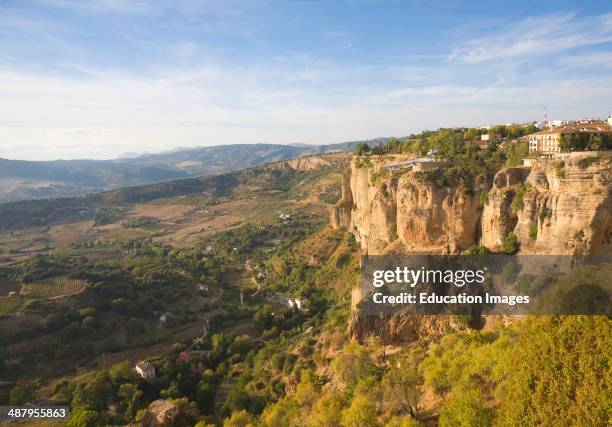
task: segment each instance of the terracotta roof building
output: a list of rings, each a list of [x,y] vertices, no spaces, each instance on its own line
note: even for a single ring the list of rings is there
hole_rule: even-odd
[[[561,141],[562,135],[582,135],[590,137],[597,135],[612,135],[612,128],[607,122],[596,120],[592,120],[587,122],[582,122],[570,123],[550,129],[545,130],[529,135],[529,152],[538,152],[546,154],[561,152]]]

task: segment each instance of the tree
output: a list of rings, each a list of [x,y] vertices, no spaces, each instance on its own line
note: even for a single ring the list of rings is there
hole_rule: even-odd
[[[127,361],[123,361],[113,365],[109,370],[109,374],[110,378],[114,384],[119,384],[136,380],[136,373],[132,370]]]
[[[448,401],[445,404],[440,413],[439,422],[440,427],[465,427],[480,426],[484,427],[492,425],[493,417],[493,410],[487,407],[480,391],[476,386],[462,386],[453,390]]]
[[[350,407],[342,411],[342,425],[345,427],[376,427],[378,424],[376,414],[376,407],[368,398],[362,395],[357,395],[352,401]]]
[[[133,419],[136,413],[139,400],[143,394],[139,389],[137,385],[128,383],[121,385],[118,391],[118,397],[120,398],[121,404],[125,411],[125,417],[128,421]]]
[[[310,407],[315,401],[317,397],[318,392],[316,387],[313,383],[311,375],[307,371],[303,371],[301,376],[301,380],[296,389],[295,393],[294,398],[301,407]]]
[[[384,392],[384,401],[391,407],[392,411],[402,415],[407,414],[413,418],[417,418],[419,413],[419,405],[421,394],[418,387],[420,380],[418,369],[419,357],[415,354],[393,361],[390,368],[382,379],[382,385]]]
[[[256,419],[250,414],[245,410],[241,410],[232,413],[231,417],[223,421],[223,427],[254,427],[256,424]]]
[[[265,408],[261,418],[265,427],[289,427],[298,426],[300,420],[299,407],[296,402],[289,398],[283,398],[276,403]]]
[[[69,418],[66,423],[67,427],[99,427],[104,426],[103,420],[100,414],[96,411],[83,408],[77,408],[72,411]]]
[[[361,156],[369,154],[371,150],[367,143],[361,142],[362,143],[358,143],[356,148],[355,153],[356,155]]]
[[[334,360],[332,366],[334,370],[345,384],[349,386],[353,385],[358,380],[369,376],[375,371],[375,367],[371,360],[365,347],[356,342],[352,342],[344,346],[342,353]]]
[[[76,388],[73,396],[72,407],[80,407],[100,411],[107,409],[108,402],[113,394],[113,388],[108,374],[104,373],[99,373],[94,375],[92,379],[84,383],[79,384]]]
[[[339,396],[332,393],[328,393],[320,397],[315,403],[311,412],[309,423],[313,427],[320,427],[337,426],[341,425],[342,411],[342,402]]]

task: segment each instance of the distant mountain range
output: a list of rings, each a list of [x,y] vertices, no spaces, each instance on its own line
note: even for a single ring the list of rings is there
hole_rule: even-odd
[[[73,196],[101,190],[106,190],[129,186],[160,182],[196,176],[209,176],[275,161],[286,160],[304,156],[336,151],[353,151],[359,142],[365,142],[372,146],[384,143],[389,138],[377,138],[365,141],[353,141],[336,144],[324,145],[239,144],[175,150],[156,154],[149,154],[133,157],[125,156],[112,160],[75,160],[29,161],[0,159],[0,203],[23,200]]]

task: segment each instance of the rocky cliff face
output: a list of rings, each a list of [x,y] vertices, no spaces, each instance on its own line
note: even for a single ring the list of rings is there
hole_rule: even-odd
[[[512,231],[518,238],[521,253],[599,255],[612,253],[612,185],[610,161],[605,159],[593,160],[574,160],[535,163],[532,168],[514,168],[501,171],[496,175],[493,186],[488,195],[482,216],[482,244],[493,250],[499,250],[506,235]]]
[[[457,253],[468,248],[476,242],[478,236],[479,204],[481,190],[479,187],[467,188],[457,185],[444,186],[436,183],[433,174],[415,172],[389,171],[383,165],[389,162],[390,158],[374,158],[370,159],[354,158],[343,182],[343,197],[333,209],[331,219],[332,227],[347,227],[355,236],[365,254],[399,253],[403,252],[418,253]]]
[[[494,251],[500,251],[505,237],[511,232],[517,235],[521,253],[564,254],[602,254],[612,252],[612,187],[611,162],[609,158],[538,162],[531,167],[506,168],[497,173],[489,190],[478,186],[467,188],[460,185],[439,185],[434,175],[415,172],[389,171],[383,167],[392,159],[385,157],[374,157],[367,159],[356,157],[343,178],[342,198],[331,211],[331,223],[334,228],[346,227],[360,243],[363,253],[372,255],[392,252],[407,253],[460,253],[475,244],[481,244]]]
[[[393,253],[459,253],[476,244],[483,245],[495,252],[501,252],[504,238],[511,233],[516,234],[520,253],[601,255],[612,253],[612,182],[610,158],[538,162],[531,167],[507,168],[497,173],[490,189],[478,187],[468,188],[458,185],[442,185],[430,175],[413,172],[389,172],[383,166],[392,159],[383,157],[362,158],[356,157],[344,177],[342,198],[332,210],[331,223],[333,227],[346,227],[360,243],[363,254],[371,255]],[[381,318],[362,315],[356,306],[357,301],[353,301],[353,309],[349,327],[350,335],[361,340],[374,333],[388,341],[409,341],[440,332],[450,325],[448,319]]]

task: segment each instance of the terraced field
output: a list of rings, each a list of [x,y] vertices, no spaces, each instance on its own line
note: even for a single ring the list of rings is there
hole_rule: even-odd
[[[76,293],[81,291],[87,286],[87,282],[83,280],[71,279],[63,277],[59,277],[43,281],[24,284],[22,290],[22,294],[32,297],[39,298],[52,298]]]

